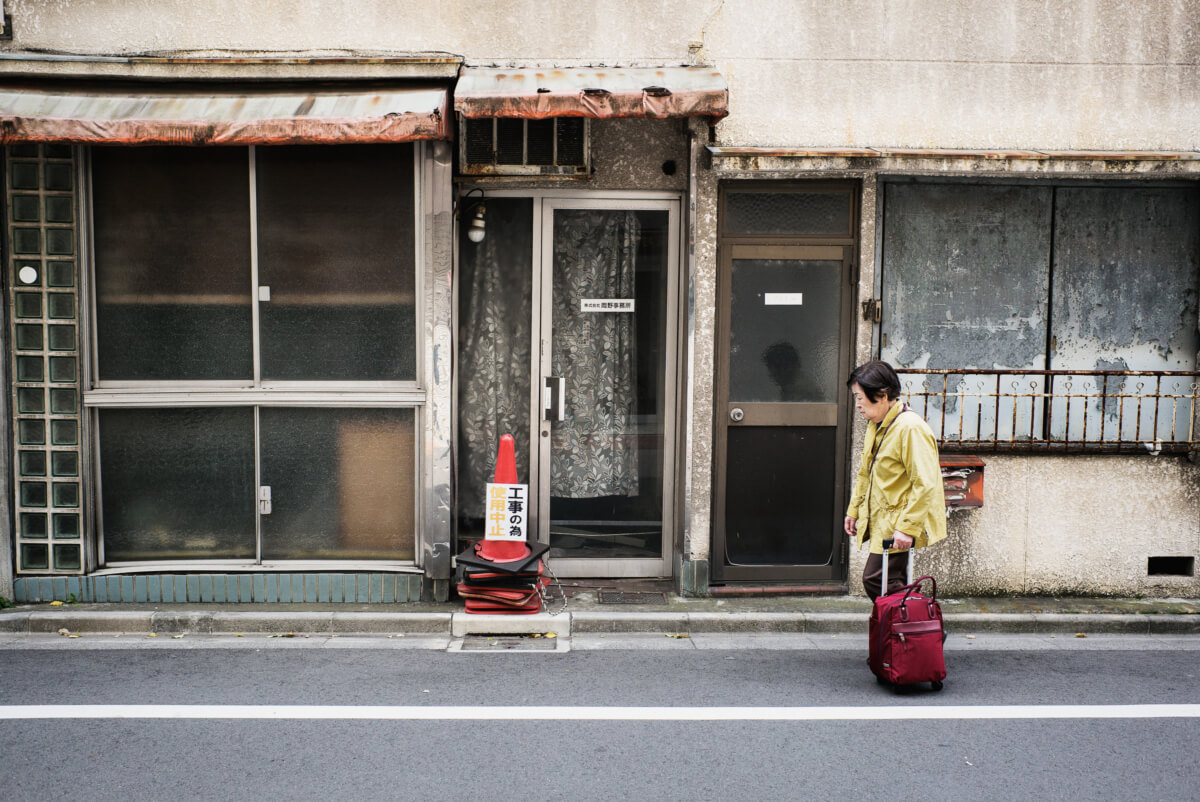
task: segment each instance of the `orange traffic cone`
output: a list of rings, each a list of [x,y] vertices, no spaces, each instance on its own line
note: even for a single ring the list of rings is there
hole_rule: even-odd
[[[532,552],[526,542],[493,540],[484,539],[479,545],[476,553],[484,559],[498,563],[511,562],[528,558]],[[502,484],[516,484],[518,480],[515,459],[514,439],[511,434],[503,434],[500,440],[493,483]]]

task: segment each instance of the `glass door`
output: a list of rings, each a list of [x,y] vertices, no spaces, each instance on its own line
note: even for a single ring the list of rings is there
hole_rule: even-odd
[[[668,332],[674,330],[669,299],[677,233],[674,202],[643,204],[627,201],[553,201],[544,208],[541,304],[541,390],[539,422],[541,447],[541,538],[550,545],[555,564],[573,576],[668,575],[666,538],[669,507],[666,490],[673,420],[667,365],[671,364]]]
[[[555,574],[580,577],[667,576],[671,569],[671,468],[673,464],[675,287],[679,236],[678,201],[664,196],[532,195],[516,192],[488,194],[486,238],[475,244],[459,231],[459,295],[457,513],[459,543],[482,536],[482,492],[493,471],[498,437],[507,432],[516,437],[518,478],[531,486],[530,537],[550,544]]]

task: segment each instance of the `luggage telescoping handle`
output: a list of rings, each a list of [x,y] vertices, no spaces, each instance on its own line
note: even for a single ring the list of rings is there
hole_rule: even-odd
[[[880,591],[882,595],[887,595],[889,558],[888,553],[894,544],[894,539],[889,538],[882,541],[882,546],[884,550],[882,562],[882,571]],[[906,584],[912,584],[914,560],[914,548],[907,549],[908,555],[906,574]]]

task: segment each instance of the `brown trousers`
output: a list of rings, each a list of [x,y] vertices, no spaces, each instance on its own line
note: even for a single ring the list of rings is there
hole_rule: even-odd
[[[862,584],[869,598],[873,601],[880,595],[882,576],[883,558],[882,554],[869,553],[862,575]],[[888,574],[888,586],[887,593],[892,593],[907,584],[907,567],[908,555],[907,551],[889,553]]]

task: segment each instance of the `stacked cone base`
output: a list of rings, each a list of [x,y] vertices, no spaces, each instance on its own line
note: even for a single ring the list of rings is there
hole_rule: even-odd
[[[456,591],[464,599],[466,612],[482,614],[532,614],[540,612],[542,603],[541,591],[546,587],[545,566],[540,557],[547,549],[546,545],[534,543],[528,558],[515,562],[494,562],[481,556],[479,545],[469,548],[459,556],[460,575]]]

